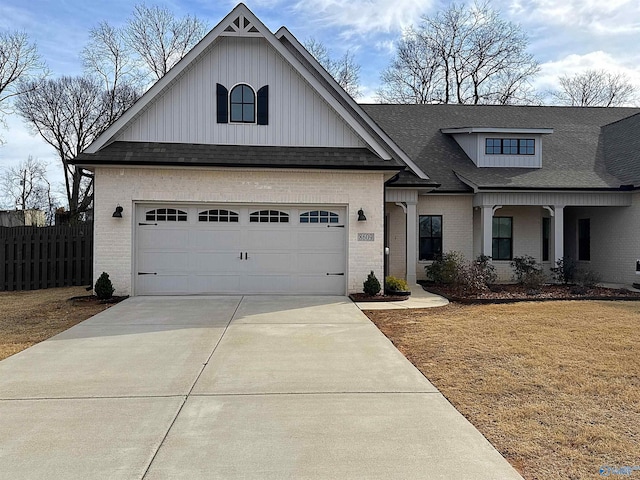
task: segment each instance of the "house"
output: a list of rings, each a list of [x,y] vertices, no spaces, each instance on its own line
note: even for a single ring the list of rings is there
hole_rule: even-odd
[[[28,209],[24,210],[0,210],[0,227],[34,226],[41,227],[46,225],[46,221],[45,212],[37,209]]]
[[[342,294],[358,291],[370,270],[380,278],[388,271],[413,283],[423,275],[424,266],[442,251],[458,250],[470,259],[482,253],[491,255],[505,279],[511,256],[529,254],[548,263],[570,254],[598,269],[609,281],[633,283],[640,221],[640,177],[637,139],[639,110],[541,107],[357,105],[284,27],[272,33],[241,3],[127,112],[73,161],[95,171],[94,276],[108,271],[119,294],[146,295],[216,293]]]

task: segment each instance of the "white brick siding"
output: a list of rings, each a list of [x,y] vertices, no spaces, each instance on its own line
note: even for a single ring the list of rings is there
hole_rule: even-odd
[[[418,208],[418,215],[443,215],[443,252],[456,251],[461,253],[468,260],[472,258],[473,250],[473,210],[472,203],[474,198],[470,195],[425,195],[419,197]],[[424,267],[432,262],[418,261],[417,268],[417,279],[426,279]]]
[[[640,282],[640,275],[635,275],[635,265],[636,259],[640,259],[640,193],[635,193],[632,197],[632,205],[628,207],[574,207],[565,209],[565,243],[567,255],[577,258],[577,222],[579,218],[591,218],[591,224],[591,258],[590,262],[579,262],[584,266],[598,272],[601,276],[603,282],[627,284]]]
[[[96,168],[95,201],[95,214],[94,277],[96,278],[104,271],[109,274],[118,295],[132,294],[133,244],[134,223],[133,212],[134,202],[160,202],[274,204],[327,204],[347,206],[348,263],[347,282],[349,292],[362,291],[362,283],[372,269],[380,279],[383,274],[383,202],[384,174],[375,172],[328,172],[291,170],[263,171],[166,168]],[[375,233],[375,242],[357,241],[358,233]],[[117,204],[124,206],[123,219],[111,218]],[[357,222],[357,210],[364,208],[367,222]]]

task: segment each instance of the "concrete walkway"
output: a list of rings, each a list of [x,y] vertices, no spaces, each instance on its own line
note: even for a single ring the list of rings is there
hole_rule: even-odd
[[[447,299],[436,294],[425,291],[421,285],[417,284],[411,287],[411,295],[407,300],[396,302],[357,302],[356,305],[362,310],[382,310],[405,309],[430,308],[443,306],[449,303]]]
[[[430,478],[455,479],[517,479],[521,478],[477,430],[467,422],[346,297],[220,297],[134,297],[44,342],[0,362],[0,477],[15,479],[65,478],[70,479],[397,479]]]

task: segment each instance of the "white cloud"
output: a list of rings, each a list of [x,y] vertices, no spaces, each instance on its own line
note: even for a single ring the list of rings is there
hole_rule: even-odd
[[[600,51],[595,51],[582,55],[572,54],[558,60],[548,62],[541,64],[541,70],[535,81],[535,87],[541,91],[546,91],[553,90],[558,88],[558,76],[565,75],[571,76],[575,74],[584,72],[586,70],[604,70],[608,72],[624,74],[640,93],[640,68],[633,65],[629,65],[606,52]]]
[[[568,0],[561,1],[555,0],[510,0],[506,6],[510,17],[514,20],[525,24],[535,22],[558,26],[567,26],[573,29],[588,29],[592,34],[601,35],[606,35],[626,33],[637,33],[640,26],[640,3],[636,0]]]
[[[368,37],[378,35],[382,33],[399,32],[408,25],[418,23],[421,15],[427,13],[434,4],[434,0],[397,0],[393,2],[386,0],[355,0],[348,2],[337,0],[302,0],[295,4],[295,11],[302,12],[312,18],[314,22],[343,29],[341,37],[348,39],[354,36]]]

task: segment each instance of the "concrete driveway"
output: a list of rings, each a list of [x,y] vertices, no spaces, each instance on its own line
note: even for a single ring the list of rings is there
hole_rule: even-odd
[[[2,478],[127,479],[392,479],[427,478],[458,479],[517,479],[521,478],[497,452],[390,343],[351,301],[343,297],[314,297],[211,296],[205,297],[133,297],[57,336],[0,362],[0,462]]]

